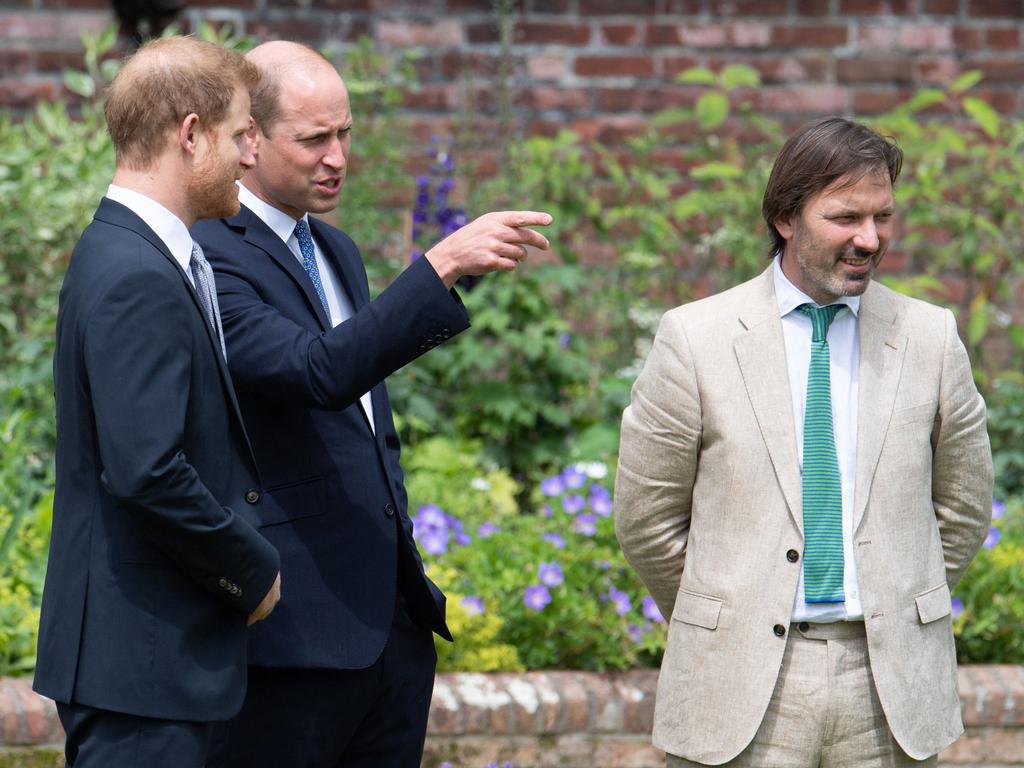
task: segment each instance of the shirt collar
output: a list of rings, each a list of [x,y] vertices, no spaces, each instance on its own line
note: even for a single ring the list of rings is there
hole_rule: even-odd
[[[127,188],[111,184],[108,188],[106,197],[127,207],[147,224],[166,246],[175,260],[188,275],[193,241],[185,224],[172,212],[146,195]]]
[[[297,224],[297,220],[262,200],[242,184],[238,182],[239,194],[239,201],[248,208],[258,217],[286,244],[293,235]],[[308,227],[308,213],[301,218],[306,221]]]
[[[778,303],[780,317],[784,317],[801,305],[806,304],[819,305],[813,299],[794,285],[783,272],[781,265],[781,254],[777,254],[774,259],[773,266],[773,275],[776,298]],[[847,306],[855,317],[858,315],[861,296],[840,296],[833,303]]]

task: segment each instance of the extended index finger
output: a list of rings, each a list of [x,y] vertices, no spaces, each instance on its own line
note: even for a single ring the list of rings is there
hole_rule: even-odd
[[[503,211],[498,213],[499,220],[507,226],[514,227],[537,226],[545,226],[551,224],[553,219],[550,214],[545,212],[523,211]]]

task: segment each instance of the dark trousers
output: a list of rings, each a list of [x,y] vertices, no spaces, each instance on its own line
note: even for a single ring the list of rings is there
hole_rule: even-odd
[[[67,704],[57,703],[58,715],[66,734],[65,757],[67,768],[203,768],[211,733],[211,723],[155,719],[113,712],[73,703]]]
[[[250,667],[246,699],[241,712],[233,720],[215,725],[208,768],[420,768],[437,658],[431,633],[409,619],[403,600],[399,600],[389,638],[380,657],[370,668],[356,670],[292,669]]]

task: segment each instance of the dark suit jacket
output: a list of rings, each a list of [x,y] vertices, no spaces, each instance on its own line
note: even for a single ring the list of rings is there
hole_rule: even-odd
[[[56,486],[50,556],[42,604],[35,690],[53,699],[149,717],[186,720],[221,720],[235,715],[245,691],[246,618],[267,593],[279,569],[279,557],[252,524],[260,505],[257,473],[219,347],[186,276],[163,243],[143,221],[123,205],[105,198],[73,252],[60,296],[54,369],[57,419]]]
[[[272,616],[251,632],[250,663],[261,666],[350,669],[367,667],[377,659],[387,639],[399,588],[415,621],[447,638],[442,594],[426,577],[413,538],[399,458],[399,445],[383,379],[433,346],[468,327],[468,315],[454,293],[447,290],[425,258],[413,264],[373,302],[369,301],[367,278],[357,247],[346,234],[311,217],[311,231],[353,303],[354,316],[332,329],[313,286],[295,255],[255,214],[244,208],[235,218],[198,223],[193,232],[215,270],[229,363],[270,503],[262,511],[262,531],[282,555],[282,600]],[[371,429],[357,399],[372,388],[376,434]]]

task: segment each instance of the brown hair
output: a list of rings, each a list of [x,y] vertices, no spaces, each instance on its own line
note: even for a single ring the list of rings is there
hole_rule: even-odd
[[[258,46],[246,57],[257,66],[260,72],[260,82],[251,92],[251,114],[256,125],[265,136],[269,137],[271,130],[281,116],[281,103],[282,81],[289,75],[313,66],[328,65],[332,70],[336,68],[331,61],[317,50],[303,43],[284,41],[275,41]],[[282,62],[282,49],[288,50],[288,58]],[[264,55],[271,49],[276,50],[277,56]]]
[[[150,41],[128,59],[107,90],[105,110],[108,131],[114,143],[118,164],[141,170],[150,167],[164,148],[168,131],[179,125],[188,114],[195,113],[200,117],[200,125],[206,129],[219,125],[226,117],[237,85],[250,90],[259,85],[259,71],[238,52],[190,37],[168,37]]]
[[[902,167],[903,153],[893,139],[882,136],[866,126],[843,118],[831,117],[805,124],[786,142],[775,161],[763,198],[762,213],[771,237],[771,257],[785,249],[785,240],[774,226],[776,221],[789,219],[799,214],[810,198],[846,176],[854,184],[865,174],[885,168],[891,183],[895,183]]]

